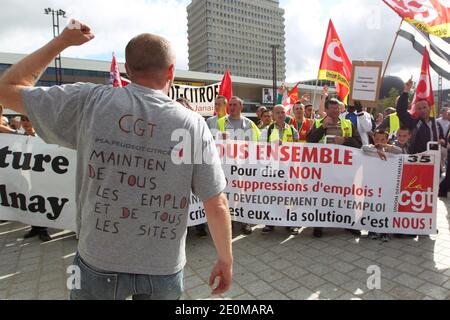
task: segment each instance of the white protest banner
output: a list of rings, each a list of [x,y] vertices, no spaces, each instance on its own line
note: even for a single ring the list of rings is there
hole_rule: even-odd
[[[0,134],[0,220],[8,220],[17,221],[36,226],[45,226],[57,229],[76,231],[75,175],[76,169],[76,155],[75,151],[53,145],[48,145],[38,138],[16,135]]]
[[[174,100],[185,97],[189,101],[191,106],[194,110],[196,112],[203,116],[214,116],[215,99],[218,95],[220,88],[220,83],[216,83],[208,86],[204,86],[198,87],[192,86],[180,85],[176,84],[172,85],[171,89],[169,93],[169,97]]]
[[[417,155],[388,155],[388,161],[383,161],[377,157],[365,154],[358,149],[332,145],[308,144],[286,144],[281,146],[264,143],[242,142],[229,143],[217,142],[228,184],[225,191],[228,197],[233,220],[254,224],[262,224],[278,226],[327,227],[356,229],[384,233],[418,234],[423,235],[436,233],[437,196],[439,177],[440,152],[431,151]],[[76,151],[42,143],[39,139],[13,135],[0,135],[0,220],[12,220],[34,225],[76,231],[75,179],[76,163]],[[189,226],[206,222],[204,207],[193,195],[189,211]]]
[[[222,157],[223,165],[228,184],[226,190],[233,220],[254,224],[261,224],[277,226],[330,227],[364,230],[382,233],[423,234],[435,234],[440,155],[433,151],[418,155],[388,155],[388,161],[383,161],[377,156],[366,155],[361,150],[334,145],[302,144],[286,144],[282,146],[260,143],[244,142],[224,144],[218,142],[217,146]],[[197,223],[203,222],[204,211],[201,203],[193,196],[190,211],[190,219],[199,219]]]

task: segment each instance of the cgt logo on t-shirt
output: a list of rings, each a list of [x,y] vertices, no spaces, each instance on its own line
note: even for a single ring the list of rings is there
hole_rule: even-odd
[[[404,164],[403,169],[400,192],[398,204],[398,212],[407,213],[416,213],[431,214],[433,210],[433,196],[434,174],[434,170],[433,166],[412,164]]]

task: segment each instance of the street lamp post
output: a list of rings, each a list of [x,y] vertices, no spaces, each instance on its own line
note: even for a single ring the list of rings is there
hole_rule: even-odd
[[[52,16],[53,34],[55,39],[60,33],[60,29],[59,18],[60,16],[64,18],[66,18],[65,13],[66,15],[66,12],[60,9],[56,10],[49,8],[45,8],[43,13],[47,15],[51,14]],[[61,59],[61,55],[59,54],[55,59],[55,78],[57,86],[62,84],[62,72]]]
[[[443,82],[442,77],[440,74],[438,77],[438,112],[442,112],[441,111],[443,107]]]
[[[271,45],[272,51],[272,58],[273,78],[273,106],[275,106],[277,102],[277,49],[280,48],[280,45]]]

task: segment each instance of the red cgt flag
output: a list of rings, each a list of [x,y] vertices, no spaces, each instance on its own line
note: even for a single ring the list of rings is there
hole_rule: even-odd
[[[112,87],[122,87],[122,84],[121,77],[119,69],[115,55],[115,54],[113,51],[112,57],[112,61],[110,71],[110,84],[114,86]]]
[[[403,19],[422,31],[444,38],[450,37],[450,4],[448,0],[389,0],[383,0],[383,2],[396,12]]]
[[[300,84],[300,82],[298,82],[295,87],[291,90],[289,92],[287,96],[283,99],[282,104],[286,107],[286,111],[289,116],[292,112],[292,107],[295,103],[299,101],[298,90],[298,88]]]
[[[110,71],[110,84],[114,87],[125,87],[132,83],[131,82],[131,81],[121,76],[120,73],[117,61],[115,55],[114,51],[113,53],[112,60]]]
[[[293,105],[294,104],[299,101],[298,90],[299,84],[300,86],[300,82],[298,82],[294,88],[290,91],[288,95],[289,97],[289,103]]]
[[[323,50],[322,57],[319,69],[318,80],[325,80],[337,82],[338,94],[342,101],[346,99],[350,90],[350,83],[352,71],[352,64],[346,53],[342,43],[336,31],[331,19],[330,20]]]
[[[423,59],[420,77],[417,86],[416,91],[410,112],[414,117],[418,116],[416,109],[416,103],[421,100],[427,100],[429,105],[431,109],[430,113],[430,117],[435,117],[436,115],[435,104],[432,86],[430,71],[429,60],[429,56],[427,48],[424,49]]]
[[[228,70],[229,69],[227,69],[222,80],[219,91],[219,96],[223,96],[227,98],[228,102],[232,97],[233,95],[232,88],[232,82],[230,74]],[[228,109],[228,104],[227,107],[227,114],[229,114]]]

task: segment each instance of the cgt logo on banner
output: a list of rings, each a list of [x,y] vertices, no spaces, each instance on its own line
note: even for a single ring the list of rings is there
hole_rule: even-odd
[[[398,212],[403,213],[411,213],[411,212],[423,214],[432,214],[433,210],[433,196],[434,174],[434,167],[431,165],[417,165],[405,164],[403,167],[401,187],[398,204]]]

